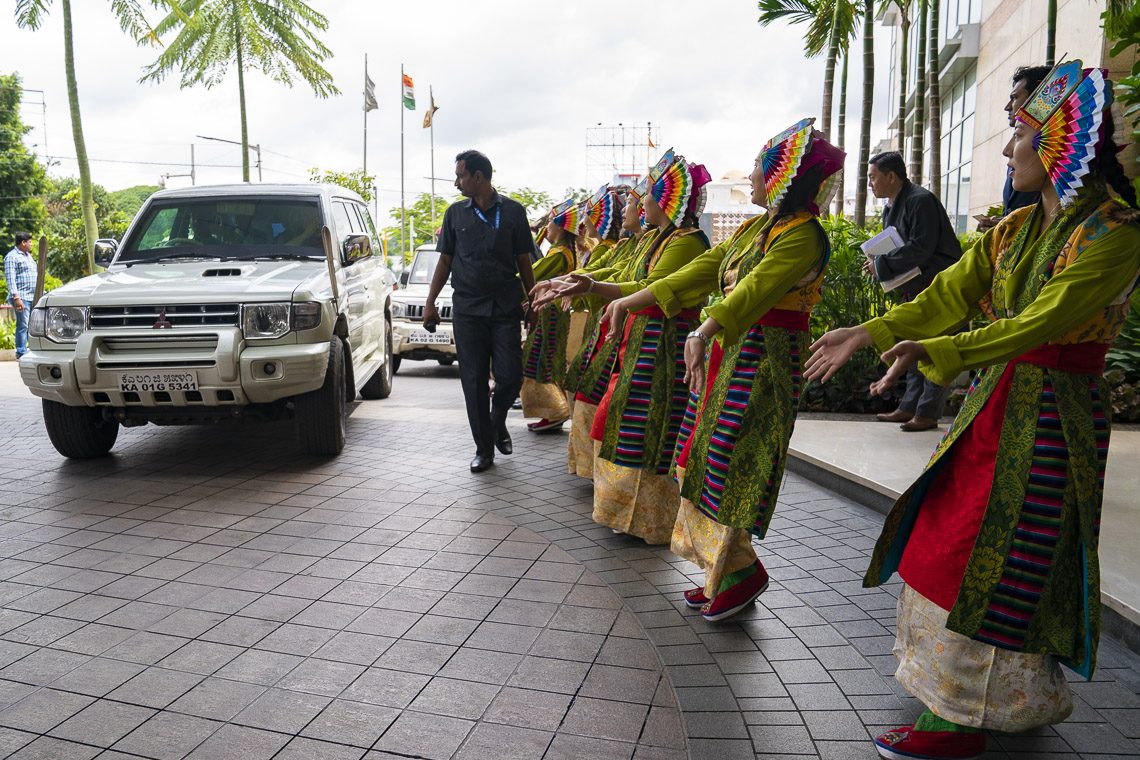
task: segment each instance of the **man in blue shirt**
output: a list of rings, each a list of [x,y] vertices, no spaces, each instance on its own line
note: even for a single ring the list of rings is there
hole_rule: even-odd
[[[16,319],[15,346],[17,359],[27,352],[28,320],[33,307],[36,281],[36,264],[30,253],[31,247],[31,235],[26,232],[16,232],[15,237],[15,247],[4,256],[4,274],[8,292],[8,300],[14,311]]]

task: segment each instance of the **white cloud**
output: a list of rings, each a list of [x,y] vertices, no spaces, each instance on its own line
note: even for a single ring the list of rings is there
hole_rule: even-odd
[[[256,73],[246,76],[250,140],[263,146],[264,180],[302,181],[309,166],[351,170],[361,164],[363,59],[366,52],[381,108],[369,115],[369,170],[379,175],[380,210],[399,205],[400,64],[415,78],[418,112],[404,112],[406,188],[409,194],[428,190],[430,159],[428,132],[420,127],[431,84],[440,108],[436,123],[436,176],[450,177],[454,153],[476,146],[493,158],[498,181],[507,186],[531,186],[557,195],[566,187],[587,185],[585,129],[598,123],[653,124],[661,129],[661,142],[706,165],[715,177],[735,168],[747,170],[763,141],[800,117],[818,113],[823,61],[803,59],[800,28],[784,26],[759,27],[754,2],[607,2],[591,0],[562,4],[504,0],[491,4],[446,0],[397,3],[360,0],[311,0],[331,21],[324,39],[336,55],[327,64],[343,94],[324,101],[301,85],[288,89]],[[179,89],[177,75],[158,85],[137,83],[143,67],[157,55],[153,48],[136,48],[117,28],[105,2],[74,3],[77,71],[85,132],[95,180],[110,188],[156,182],[161,174],[187,172],[191,142],[195,144],[199,183],[239,180],[239,148],[197,139],[196,134],[239,139],[236,75],[215,89]],[[26,87],[46,91],[48,151],[61,159],[55,174],[75,174],[63,68],[60,8],[55,6],[40,32],[19,31],[8,16],[0,71],[19,70]],[[852,58],[849,105],[849,154],[857,151],[861,61]],[[873,143],[884,133],[888,61],[880,58]],[[24,119],[37,128],[28,141],[43,145],[41,114],[30,106]]]

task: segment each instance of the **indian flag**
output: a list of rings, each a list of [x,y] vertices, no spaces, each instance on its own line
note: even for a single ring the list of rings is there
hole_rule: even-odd
[[[413,78],[403,73],[402,78],[403,85],[402,89],[403,97],[403,105],[409,110],[415,110],[415,104],[414,87]]]

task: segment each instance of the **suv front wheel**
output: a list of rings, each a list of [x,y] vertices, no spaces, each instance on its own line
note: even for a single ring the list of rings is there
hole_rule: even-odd
[[[330,343],[328,364],[323,385],[317,390],[297,396],[295,400],[295,417],[300,443],[307,454],[322,456],[338,455],[344,447],[346,421],[345,358],[344,347],[339,337],[334,336]]]
[[[392,349],[392,332],[390,324],[386,320],[385,325],[385,346],[384,365],[378,370],[373,375],[361,388],[361,395],[365,400],[386,399],[391,395],[393,389],[394,359]]]
[[[88,407],[73,407],[45,399],[42,403],[43,418],[50,441],[60,454],[70,459],[89,459],[107,455],[116,441],[120,425],[116,420],[104,418],[101,410]]]

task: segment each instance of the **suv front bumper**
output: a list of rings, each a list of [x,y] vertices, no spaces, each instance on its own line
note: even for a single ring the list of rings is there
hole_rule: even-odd
[[[328,342],[266,345],[247,345],[238,330],[157,336],[127,331],[87,331],[73,344],[59,347],[41,338],[20,360],[21,379],[34,395],[70,406],[109,407],[210,407],[268,403],[318,389],[323,384],[328,360]],[[184,372],[196,373],[198,391],[123,392],[119,380],[121,372]]]
[[[419,339],[425,331],[422,323],[397,318],[393,322],[393,355],[413,355],[417,358],[455,358],[457,354],[454,337],[452,322],[440,322],[432,336],[446,336],[447,341],[443,343],[429,343]]]

